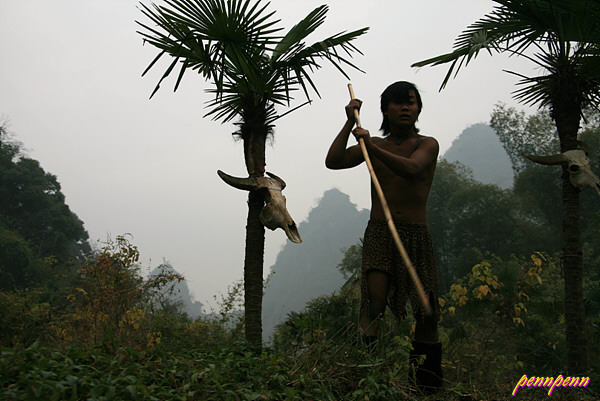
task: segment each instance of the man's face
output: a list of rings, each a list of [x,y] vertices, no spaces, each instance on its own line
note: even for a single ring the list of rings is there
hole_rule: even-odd
[[[413,126],[417,120],[419,115],[419,108],[414,90],[409,90],[409,98],[407,102],[400,103],[390,102],[387,107],[387,110],[385,114],[388,118],[389,122],[391,126]]]

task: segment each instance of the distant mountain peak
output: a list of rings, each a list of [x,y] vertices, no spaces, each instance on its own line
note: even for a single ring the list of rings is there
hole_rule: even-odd
[[[318,209],[328,209],[332,207],[339,208],[337,207],[350,208],[357,209],[357,205],[351,202],[349,195],[334,187],[324,192],[322,197],[319,199],[318,203],[311,211],[311,212]]]
[[[487,184],[493,184],[505,188],[510,188],[513,184],[513,174],[511,161],[494,131],[488,124],[482,123],[477,123],[466,128],[453,142],[450,148],[443,154],[442,158],[450,162],[457,161],[473,170],[474,179]]]

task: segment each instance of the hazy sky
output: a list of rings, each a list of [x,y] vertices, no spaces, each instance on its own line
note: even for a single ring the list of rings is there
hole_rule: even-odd
[[[224,184],[216,174],[217,168],[237,176],[245,176],[241,143],[231,139],[235,126],[205,119],[208,84],[199,76],[188,73],[177,92],[173,92],[174,79],[166,81],[152,100],[148,99],[167,62],[142,79],[141,74],[157,53],[157,49],[143,43],[136,20],[148,22],[134,0],[0,0],[0,116],[9,121],[10,130],[24,145],[28,156],[39,160],[45,170],[57,176],[70,209],[79,216],[93,241],[129,232],[140,251],[143,269],[154,268],[165,259],[184,275],[197,300],[206,303],[242,277],[247,194]],[[437,92],[447,67],[412,69],[410,64],[449,51],[461,31],[494,8],[492,0],[382,0],[362,1],[332,0],[326,23],[309,38],[309,43],[338,32],[369,26],[371,31],[354,43],[365,53],[353,60],[367,73],[350,72],[356,95],[364,101],[361,122],[374,135],[380,124],[379,95],[388,84],[402,79],[417,83],[425,104],[418,124],[422,134],[437,137],[443,153],[466,126],[487,121],[494,104],[500,101],[519,107],[510,97],[518,79],[502,70],[507,69],[530,73],[530,65],[517,59],[482,54],[441,92]],[[347,80],[328,64],[313,75],[323,97],[278,121],[273,145],[267,148],[267,169],[285,179],[288,185],[284,192],[291,215],[299,225],[326,190],[336,187],[350,195],[359,208],[369,208],[368,173],[364,165],[348,171],[327,171],[323,162],[330,143],[345,121],[344,106],[348,101]],[[271,0],[271,5],[284,28],[289,28],[324,1],[302,0]],[[280,230],[266,233],[265,275],[287,238]],[[299,96],[295,105],[306,100]]]

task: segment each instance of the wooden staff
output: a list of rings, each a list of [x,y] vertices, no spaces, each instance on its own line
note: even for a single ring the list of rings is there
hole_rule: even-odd
[[[370,174],[374,186],[381,202],[382,206],[388,226],[404,263],[414,284],[425,311],[426,315],[431,315],[432,311],[431,306],[423,288],[423,286],[409,257],[402,243],[393,220],[381,186],[374,171],[369,155],[363,138],[359,138],[359,144]],[[354,108],[354,113],[357,127],[361,128],[360,118],[358,110]],[[351,99],[355,99],[352,84],[348,84],[348,88],[350,93]]]

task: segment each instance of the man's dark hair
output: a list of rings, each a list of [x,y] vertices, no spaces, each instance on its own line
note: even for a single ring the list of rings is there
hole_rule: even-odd
[[[416,86],[412,83],[404,81],[398,81],[388,86],[381,95],[381,111],[383,116],[383,120],[380,129],[383,133],[383,136],[388,136],[391,132],[388,117],[384,114],[387,110],[389,103],[393,102],[399,104],[409,102],[409,91],[414,90],[417,102],[419,113],[421,112],[422,106],[422,102],[420,94]],[[419,131],[415,126],[415,132]]]

